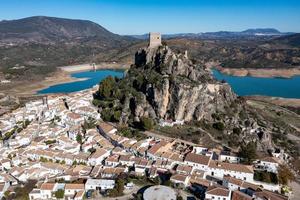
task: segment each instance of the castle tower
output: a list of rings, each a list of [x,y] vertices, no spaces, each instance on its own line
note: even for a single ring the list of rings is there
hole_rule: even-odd
[[[150,48],[154,48],[162,45],[161,40],[161,34],[159,33],[150,32],[149,35],[149,46]]]

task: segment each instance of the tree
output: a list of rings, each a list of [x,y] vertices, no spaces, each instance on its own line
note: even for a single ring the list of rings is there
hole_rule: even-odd
[[[120,119],[121,115],[121,111],[117,110],[118,111],[114,111],[113,117],[113,121],[114,121],[118,122]]]
[[[294,175],[286,165],[280,165],[278,169],[278,180],[280,184],[287,185],[289,181],[291,181],[295,180],[295,176]]]
[[[82,144],[82,135],[81,134],[77,134],[76,139],[76,141],[80,144]]]
[[[96,150],[96,149],[92,147],[93,148],[88,149],[88,150],[90,153],[91,154],[95,152]]]
[[[121,196],[123,195],[124,187],[125,183],[123,179],[119,178],[116,181],[116,183],[115,188],[110,191],[109,196],[112,197],[116,197]]]
[[[115,84],[115,80],[112,76],[108,76],[107,78],[102,81],[99,85],[99,87],[98,91],[101,98],[109,98],[111,95],[113,88]]]
[[[233,128],[233,133],[239,135],[241,132],[242,131],[241,128],[237,127]]]
[[[124,188],[125,183],[123,179],[118,178],[116,182],[116,188],[119,194],[123,194]]]
[[[149,130],[153,129],[154,123],[154,121],[150,118],[146,117],[142,117],[141,120],[141,124],[143,129],[145,130]]]
[[[256,158],[257,157],[256,152],[256,143],[254,142],[249,142],[248,144],[244,145],[241,146],[239,153],[238,152],[239,157],[241,157],[243,162],[246,164],[252,164],[252,163]]]
[[[55,196],[57,199],[61,199],[64,198],[64,193],[65,193],[63,189],[59,189],[55,192]]]
[[[213,124],[213,128],[218,129],[216,130],[223,131],[225,129],[225,125],[221,122],[217,122]]]
[[[178,195],[176,198],[176,200],[183,200],[183,197]]]

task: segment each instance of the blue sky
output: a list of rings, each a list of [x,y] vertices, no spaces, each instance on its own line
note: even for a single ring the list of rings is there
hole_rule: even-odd
[[[38,15],[91,20],[103,26],[114,33],[123,34],[140,34],[152,31],[158,31],[163,33],[202,32],[226,30],[227,31],[239,31],[251,28],[276,28],[281,31],[290,32],[300,32],[300,0],[180,0],[83,0],[0,0],[0,20],[4,20],[15,19]]]

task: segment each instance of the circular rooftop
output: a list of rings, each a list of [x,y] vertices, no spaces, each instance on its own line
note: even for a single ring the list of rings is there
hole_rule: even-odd
[[[146,189],[143,195],[144,200],[176,200],[176,192],[171,188],[166,186],[160,185],[154,185],[156,186],[152,186]]]

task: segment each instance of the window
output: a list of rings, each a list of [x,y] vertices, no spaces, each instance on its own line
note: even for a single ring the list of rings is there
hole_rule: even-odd
[[[246,180],[246,177],[244,177],[244,180]]]

